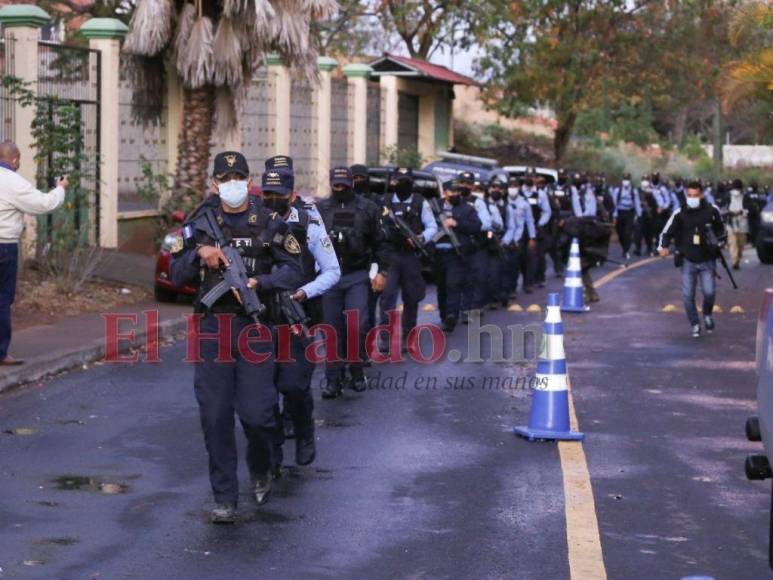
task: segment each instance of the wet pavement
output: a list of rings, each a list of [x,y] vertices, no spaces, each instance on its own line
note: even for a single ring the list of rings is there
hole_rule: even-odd
[[[219,527],[208,524],[209,495],[206,460],[193,391],[191,366],[183,363],[184,345],[163,349],[161,364],[94,366],[0,398],[0,578],[221,578],[268,577],[569,578],[562,468],[556,444],[527,442],[512,436],[511,428],[528,420],[529,390],[502,386],[505,380],[532,374],[535,367],[504,363],[403,363],[371,370],[381,375],[368,391],[331,402],[318,399],[320,375],[316,375],[318,459],[311,467],[287,467],[268,505],[257,509],[244,493],[237,526]],[[739,277],[743,288],[731,301],[729,286],[720,281],[720,305],[742,305],[747,314],[719,314],[716,334],[693,341],[679,304],[677,272],[665,261],[626,272],[599,290],[604,302],[587,315],[565,316],[567,359],[594,492],[605,564],[609,578],[675,578],[699,572],[719,578],[760,578],[768,574],[766,560],[769,483],[745,481],[743,458],[759,447],[744,440],[743,425],[752,408],[756,383],[753,369],[755,317],[761,289],[773,280],[773,270],[752,263]],[[499,311],[487,314],[484,323],[502,325],[541,322],[542,315]],[[447,347],[463,349],[465,328],[458,327]],[[530,296],[520,305],[545,304],[545,292]],[[660,312],[667,303],[677,304],[679,313]],[[295,449],[288,442],[285,461],[292,461]],[[423,321],[434,320],[434,312],[421,312]]]

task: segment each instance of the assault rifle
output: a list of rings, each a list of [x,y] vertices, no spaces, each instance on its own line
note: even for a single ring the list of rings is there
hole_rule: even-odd
[[[246,313],[250,317],[257,323],[266,310],[254,289],[248,286],[249,278],[241,255],[238,250],[228,245],[212,210],[208,208],[203,214],[203,229],[209,236],[215,240],[228,261],[228,265],[221,268],[222,280],[211,289],[202,297],[201,302],[205,307],[210,308],[226,293],[233,290]]]

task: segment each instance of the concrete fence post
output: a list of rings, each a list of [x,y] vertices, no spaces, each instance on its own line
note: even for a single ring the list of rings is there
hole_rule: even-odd
[[[367,164],[367,140],[368,130],[367,126],[368,104],[367,97],[368,89],[367,84],[372,68],[368,65],[355,63],[344,66],[343,70],[349,84],[352,88],[354,97],[353,110],[354,125],[352,133],[353,137],[352,157],[351,164]]]
[[[384,113],[385,117],[384,126],[384,133],[382,145],[382,150],[380,153],[382,164],[388,161],[385,151],[397,147],[399,139],[399,103],[398,76],[385,75],[380,77],[380,85],[385,94]]]
[[[331,117],[332,95],[331,79],[332,71],[339,65],[335,59],[328,57],[319,57],[318,64],[320,71],[320,82],[316,88],[317,94],[317,153],[316,157],[317,195],[325,194],[329,187],[329,175],[332,146],[338,146],[331,143]]]

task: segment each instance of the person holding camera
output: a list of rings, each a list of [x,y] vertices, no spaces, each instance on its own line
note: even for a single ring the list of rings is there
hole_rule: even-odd
[[[15,300],[17,274],[19,259],[19,240],[24,229],[24,215],[43,215],[57,210],[64,202],[69,182],[66,176],[58,178],[54,189],[47,193],[42,192],[18,173],[21,155],[17,146],[12,141],[0,142],[0,366],[22,365],[24,361],[8,355],[11,338],[11,306]]]
[[[719,209],[705,200],[700,182],[692,182],[688,185],[684,207],[676,209],[670,217],[660,235],[658,250],[661,257],[666,257],[670,254],[669,247],[673,241],[675,248],[675,265],[682,268],[682,291],[685,309],[690,325],[693,338],[699,338],[701,334],[701,327],[695,301],[697,282],[699,278],[704,299],[702,308],[705,328],[709,334],[715,329],[715,322],[712,315],[715,299],[716,258],[727,236]]]

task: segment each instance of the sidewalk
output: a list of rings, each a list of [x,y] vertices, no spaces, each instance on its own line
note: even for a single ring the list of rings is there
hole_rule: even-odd
[[[21,384],[39,380],[44,377],[103,358],[105,353],[105,322],[100,313],[88,313],[67,318],[53,324],[30,327],[13,332],[10,354],[16,358],[25,359],[25,364],[15,367],[0,367],[0,393]],[[144,344],[145,334],[143,310],[159,310],[159,341],[163,342],[186,328],[184,315],[192,311],[190,303],[170,304],[160,304],[152,301],[116,308],[113,313],[138,315],[134,342],[123,340],[119,342],[119,351],[124,352]],[[96,272],[96,277],[115,282],[153,287],[155,257],[107,250]],[[126,320],[120,324],[120,332],[128,332],[132,325]]]
[[[51,325],[34,326],[14,332],[10,350],[11,356],[26,360],[23,365],[12,367],[0,367],[0,393],[21,384],[39,380],[44,377],[90,362],[102,359],[105,353],[105,321],[99,313],[89,313],[65,319]],[[118,345],[120,352],[126,352],[131,348],[144,345],[145,334],[143,310],[157,310],[159,314],[159,343],[186,329],[185,315],[192,311],[191,304],[158,304],[154,300],[132,306],[119,308],[113,313],[138,315],[134,341],[121,340]],[[130,332],[132,326],[129,321],[122,321],[119,327],[121,333]]]

